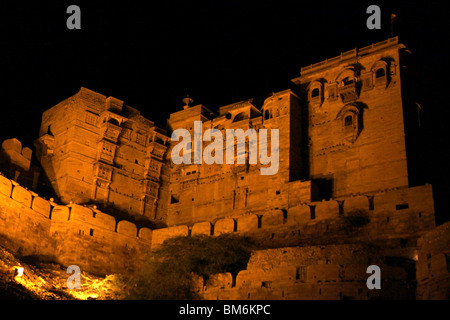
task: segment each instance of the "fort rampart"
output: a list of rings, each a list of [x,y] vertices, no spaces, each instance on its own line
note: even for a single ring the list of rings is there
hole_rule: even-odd
[[[181,225],[158,229],[138,228],[132,223],[124,220],[120,221],[96,209],[74,204],[60,205],[42,198],[11,180],[0,175],[0,232],[12,250],[22,256],[34,256],[55,261],[67,266],[73,264],[79,265],[83,271],[101,274],[132,272],[144,262],[147,253],[170,237],[202,234],[214,236],[226,233],[234,233],[251,237],[263,249],[254,251],[246,269],[236,275],[219,274],[211,278],[205,283],[199,278],[199,290],[206,299],[365,299],[379,295],[365,286],[367,265],[378,264],[386,276],[384,285],[392,290],[384,290],[384,298],[410,298],[413,291],[408,286],[408,269],[403,265],[393,265],[385,258],[390,255],[413,260],[419,258],[417,273],[419,282],[417,294],[419,298],[431,297],[430,287],[439,285],[438,278],[447,276],[446,255],[434,245],[435,233],[442,234],[448,226],[435,227],[433,207],[422,205],[433,203],[431,185],[380,192],[372,196],[361,195],[337,200],[303,203],[281,210],[271,210],[260,214],[252,213],[196,223],[190,226]],[[364,223],[351,225],[352,216],[363,216],[367,218]],[[435,276],[428,275],[432,268]]]

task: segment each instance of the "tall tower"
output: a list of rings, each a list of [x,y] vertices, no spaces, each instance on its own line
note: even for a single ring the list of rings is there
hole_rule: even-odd
[[[321,198],[339,197],[359,193],[366,193],[391,188],[408,186],[408,171],[405,141],[404,104],[402,100],[401,65],[401,57],[406,47],[398,42],[398,38],[393,38],[359,49],[354,49],[343,53],[339,56],[302,68],[300,77],[293,79],[294,83],[299,86],[305,99],[304,107],[308,114],[309,164],[310,179],[318,185]]]
[[[160,175],[164,154],[167,148],[168,138],[163,130],[154,126],[154,123],[141,116],[139,111],[126,105],[122,101],[112,97],[107,97],[82,87],[78,93],[44,112],[41,125],[40,136],[35,142],[38,158],[62,203],[95,203],[109,206],[140,218],[155,219],[158,196]]]

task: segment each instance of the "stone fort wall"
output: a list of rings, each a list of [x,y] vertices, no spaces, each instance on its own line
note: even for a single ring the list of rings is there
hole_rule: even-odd
[[[133,223],[123,220],[118,222],[111,216],[89,208],[74,204],[60,205],[42,198],[35,193],[24,188],[15,182],[0,175],[0,234],[5,238],[5,243],[8,248],[22,256],[34,256],[40,259],[46,259],[54,261],[66,266],[74,264],[80,266],[81,270],[101,275],[112,273],[133,271],[143,262],[146,254],[151,249],[151,230],[146,228],[137,229]]]
[[[159,229],[138,228],[129,221],[118,221],[113,217],[94,209],[74,204],[60,205],[42,198],[11,180],[0,175],[0,233],[5,239],[8,247],[22,256],[34,256],[55,261],[67,266],[73,264],[79,265],[82,270],[101,275],[113,273],[134,272],[144,261],[147,253],[170,237],[203,234],[212,236],[227,233],[235,233],[251,237],[264,248],[274,248],[254,251],[246,269],[236,275],[220,274],[214,276],[205,283],[198,278],[198,291],[207,299],[331,299],[410,298],[416,294],[411,284],[411,270],[402,265],[393,265],[385,258],[391,256],[417,260],[418,298],[436,297],[434,286],[441,286],[441,296],[446,294],[446,288],[439,279],[448,279],[448,269],[446,265],[448,241],[437,241],[435,233],[448,238],[447,226],[435,228],[431,185],[412,188],[392,190],[377,194],[372,197],[358,196],[336,200],[302,203],[285,210],[272,210],[260,215],[246,214],[208,221]],[[378,264],[383,271],[383,291],[368,290],[365,284],[367,278],[366,269],[369,264]],[[369,223],[358,227],[356,231],[343,228],[343,219],[356,212],[363,213],[369,218]]]

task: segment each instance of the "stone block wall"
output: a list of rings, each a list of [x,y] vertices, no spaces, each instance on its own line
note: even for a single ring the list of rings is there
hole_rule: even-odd
[[[246,270],[239,271],[234,282],[231,274],[221,274],[211,278],[206,284],[206,286],[198,287],[198,291],[205,299],[237,299],[241,300],[252,299],[290,299],[294,300],[313,299],[325,300],[354,299],[361,300],[381,298],[386,299],[405,299],[414,295],[414,290],[409,287],[404,268],[386,265],[383,257],[384,253],[377,248],[364,245],[347,244],[343,245],[318,246],[261,250],[253,252]],[[367,278],[371,275],[366,273],[369,264],[377,264],[382,271],[382,290],[369,290],[366,285]]]
[[[421,237],[418,242],[419,249],[417,259],[417,269],[416,273],[417,283],[417,299],[426,300],[432,299],[439,300],[446,300],[450,299],[450,221],[430,231]]]
[[[278,248],[254,251],[246,269],[236,275],[226,274],[214,275],[205,286],[197,289],[207,299],[332,299],[407,298],[414,294],[406,283],[411,282],[404,267],[386,264],[385,257],[391,253],[381,252],[387,248],[399,248],[397,241],[403,237],[409,241],[420,236],[417,269],[417,297],[422,299],[447,297],[449,276],[448,261],[450,243],[448,225],[434,229],[434,213],[431,195],[431,186],[427,185],[419,187],[395,190],[371,196],[358,196],[327,201],[305,203],[283,210],[272,210],[258,214],[247,214],[200,222],[190,226],[182,225],[152,230],[145,228],[138,229],[133,223],[124,220],[120,221],[96,209],[73,204],[65,206],[46,200],[0,175],[0,233],[9,247],[22,256],[32,255],[49,257],[63,265],[78,264],[82,270],[101,275],[120,272],[132,272],[142,265],[147,254],[169,238],[180,236],[194,236],[198,234],[215,236],[226,233],[235,233],[252,237],[263,247]],[[356,210],[367,213],[371,221],[352,239],[362,244],[356,245],[339,242],[335,232],[342,218],[353,214]],[[367,278],[366,269],[369,264],[377,264],[383,269],[383,294],[368,290],[365,284]],[[392,246],[380,247],[363,244],[390,240]],[[314,245],[314,239],[326,239],[323,245]],[[415,247],[415,241],[405,243],[407,247]],[[350,234],[343,234],[343,239],[348,241]],[[387,215],[391,220],[386,223]]]
[[[378,239],[386,239],[415,238],[435,227],[433,198],[431,184],[417,187],[398,189],[381,192],[373,195],[362,195],[317,202],[306,202],[281,210],[268,210],[255,213],[250,212],[212,220],[199,222],[189,226],[179,226],[154,230],[152,247],[155,247],[169,237],[184,235],[184,236],[202,234],[215,236],[226,233],[233,233],[250,236],[258,242],[270,247],[279,247],[287,245],[304,245],[310,242],[330,243],[344,241],[349,237],[348,231],[359,229],[360,233],[357,237],[364,241],[370,241]],[[363,215],[368,219],[367,224],[353,226],[352,216]]]
[[[152,238],[152,230],[145,228],[138,229],[133,223],[124,220],[118,221],[113,217],[94,209],[74,204],[66,205],[60,205],[42,198],[0,174],[0,235],[4,239],[3,243],[14,252],[21,256],[33,256],[53,260],[66,266],[74,264],[80,266],[81,270],[101,275],[120,272],[131,272],[140,266],[151,248]]]

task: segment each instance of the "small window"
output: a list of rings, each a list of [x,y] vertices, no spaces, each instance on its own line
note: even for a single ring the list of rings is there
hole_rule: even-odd
[[[249,118],[247,114],[244,112],[240,112],[242,113],[237,114],[233,120],[232,123],[247,119]]]
[[[178,195],[171,195],[171,204],[179,203],[179,199]]]
[[[345,117],[344,121],[344,125],[345,127],[352,126],[353,124],[353,116],[349,115]]]
[[[88,111],[86,113],[86,120],[85,118],[86,123],[90,124],[91,125],[95,125],[97,121],[98,116],[97,115],[92,113]]]
[[[94,234],[94,229],[91,228],[89,234],[91,236],[95,235]]]
[[[117,126],[121,126],[120,125],[118,120],[113,118],[111,118],[108,120],[108,124],[109,123],[113,124]]]
[[[146,138],[147,137],[141,134],[137,134],[136,137],[136,143],[140,144],[141,145],[145,146]]]
[[[272,115],[271,110],[267,109],[269,110],[265,110],[264,117],[265,120],[268,120],[272,118]]]
[[[296,270],[296,280],[300,280],[305,281],[306,279],[306,267],[304,266],[300,266],[302,267],[297,267]]]
[[[319,88],[316,88],[312,90],[311,94],[311,98],[314,98],[319,97],[320,93],[320,92]]]
[[[385,76],[385,70],[384,68],[380,68],[376,70],[376,72],[375,77],[378,78],[376,79],[381,78]]]
[[[342,82],[344,86],[353,84],[354,83],[354,79],[352,79],[348,77],[347,77],[343,79]]]
[[[310,219],[313,220],[315,219],[315,206],[310,206]]]
[[[370,196],[369,198],[368,196],[369,204],[369,210],[374,210],[374,196]]]
[[[396,206],[396,210],[408,209],[409,207],[408,203],[404,203],[402,204],[397,204]]]

